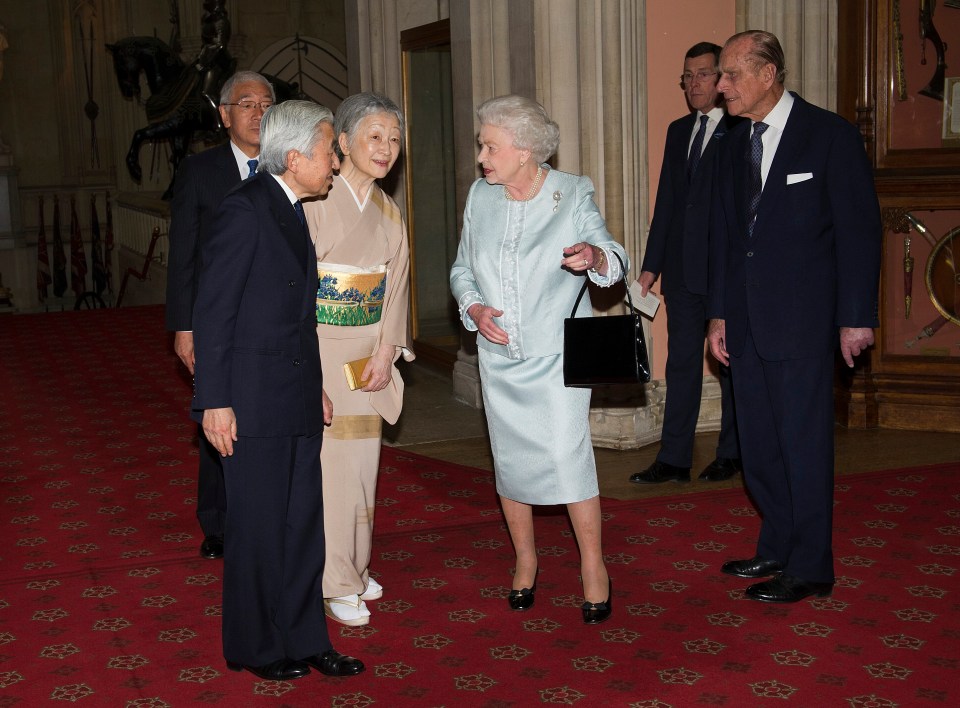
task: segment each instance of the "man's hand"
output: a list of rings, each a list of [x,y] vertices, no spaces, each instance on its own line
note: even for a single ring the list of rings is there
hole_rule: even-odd
[[[840,327],[840,347],[842,356],[848,367],[853,368],[854,364],[853,357],[857,356],[868,347],[874,344],[874,334],[872,328],[856,328]]]
[[[191,374],[194,374],[195,357],[193,331],[176,331],[174,341],[174,351],[187,368]]]
[[[213,409],[206,409],[203,414],[202,425],[206,438],[218,451],[224,457],[233,455],[233,444],[237,439],[237,429],[236,418],[232,407]]]
[[[322,389],[322,404],[324,425],[328,426],[332,424],[333,416],[333,404],[331,400],[324,389]]]
[[[641,294],[644,298],[658,277],[655,274],[649,271],[643,271],[637,279],[637,281],[641,288]]]
[[[721,363],[725,365],[729,365],[729,355],[726,348],[725,337],[725,320],[721,319],[712,319],[709,321],[707,337],[712,355]]]
[[[503,315],[503,311],[477,303],[468,308],[468,313],[476,324],[481,335],[493,343],[503,345],[508,344],[509,339],[507,333],[493,321],[494,317],[499,317]]]

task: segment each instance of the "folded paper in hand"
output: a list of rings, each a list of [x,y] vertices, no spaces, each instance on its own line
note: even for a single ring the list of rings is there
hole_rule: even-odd
[[[366,385],[368,381],[361,378],[365,368],[371,357],[366,357],[348,362],[343,365],[348,386],[351,391],[359,389]]]
[[[660,305],[660,299],[651,291],[648,290],[646,297],[641,295],[641,286],[635,279],[629,286],[630,294],[637,309],[652,320],[654,317]]]

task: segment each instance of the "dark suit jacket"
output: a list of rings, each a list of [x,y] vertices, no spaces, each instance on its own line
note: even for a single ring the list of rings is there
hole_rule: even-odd
[[[171,221],[169,237],[169,256],[167,274],[166,309],[166,326],[169,331],[192,331],[192,308],[196,298],[201,262],[201,248],[218,206],[228,191],[242,180],[229,142],[189,157],[182,164],[176,178],[171,206]]]
[[[664,295],[681,285],[692,293],[706,296],[708,292],[708,239],[710,206],[715,160],[721,140],[741,119],[725,115],[720,121],[705,148],[693,180],[688,185],[686,171],[689,141],[698,115],[694,112],[672,122],[668,128],[652,223],[641,270],[653,272],[661,277],[661,288]]]
[[[742,354],[748,325],[761,358],[772,361],[821,356],[837,348],[839,327],[878,327],[877,304],[882,231],[872,172],[860,134],[851,123],[794,95],[795,100],[762,192],[752,237],[748,236],[746,209],[750,121],[744,121],[723,140],[717,164],[719,178],[714,189],[711,235],[711,278],[708,316],[725,320],[726,349],[735,356]]]
[[[237,419],[238,435],[250,437],[283,437],[313,435],[323,431],[322,378],[315,312],[317,282],[315,253],[309,238],[282,188],[270,174],[261,173],[243,183],[224,198],[203,244],[200,284],[193,319],[196,357],[193,417],[199,422],[205,409],[232,407]]]

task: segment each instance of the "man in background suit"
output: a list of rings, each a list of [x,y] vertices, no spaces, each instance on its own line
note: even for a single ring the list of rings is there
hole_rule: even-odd
[[[224,655],[231,671],[247,670],[266,680],[291,680],[307,675],[310,666],[329,676],[350,676],[365,669],[361,661],[334,651],[327,632],[321,581],[325,558],[322,483],[320,455],[324,424],[332,420],[333,408],[323,391],[315,308],[317,286],[316,259],[299,199],[327,194],[339,164],[334,148],[333,116],[329,109],[308,101],[288,101],[270,108],[262,117],[259,173],[225,196],[204,239],[199,290],[194,308],[195,380],[193,415],[222,457],[228,496],[222,618]]]
[[[703,41],[690,48],[685,56],[681,85],[692,113],[674,121],[668,128],[653,219],[638,283],[644,296],[662,273],[662,290],[668,312],[668,356],[666,366],[666,398],[660,450],[652,466],[629,477],[631,482],[647,484],[669,481],[689,482],[702,391],[708,284],[708,237],[710,202],[715,158],[721,138],[740,120],[726,116],[717,87],[720,46]],[[721,366],[719,376],[721,395],[721,426],[715,459],[701,473],[699,478],[715,482],[733,477],[741,466],[729,371],[727,366]]]
[[[753,579],[775,576],[746,588],[747,597],[764,602],[795,602],[812,595],[827,597],[833,589],[832,522],[834,458],[833,378],[837,345],[847,365],[875,340],[882,227],[871,169],[860,134],[851,123],[784,90],[784,55],[777,37],[767,32],[749,31],[729,38],[721,54],[719,86],[730,114],[751,118],[730,132],[718,154],[718,174],[731,176],[715,184],[713,200],[709,342],[713,355],[732,369],[745,482],[763,518],[754,558],[730,561],[722,566],[723,573]]]
[[[188,158],[181,166],[175,182],[172,202],[166,301],[166,327],[175,332],[174,349],[192,375],[194,371],[194,353],[192,313],[201,265],[201,248],[217,207],[230,189],[255,172],[260,149],[260,124],[263,113],[275,100],[274,90],[268,81],[258,73],[246,71],[236,73],[225,82],[221,93],[219,111],[229,138],[228,142]],[[214,560],[223,556],[226,503],[222,468],[219,456],[199,430],[199,455],[197,516],[205,537],[200,548],[200,556]]]

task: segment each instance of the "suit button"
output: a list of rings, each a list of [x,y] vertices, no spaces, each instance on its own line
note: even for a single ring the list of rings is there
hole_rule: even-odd
[[[299,359],[294,359],[293,361],[293,365],[295,366],[299,366],[301,362],[300,361]]]
[[[754,253],[752,251],[748,251],[746,255],[748,257],[753,257]]]
[[[290,280],[288,283],[289,287],[293,287],[295,286],[295,282],[294,280]]]

